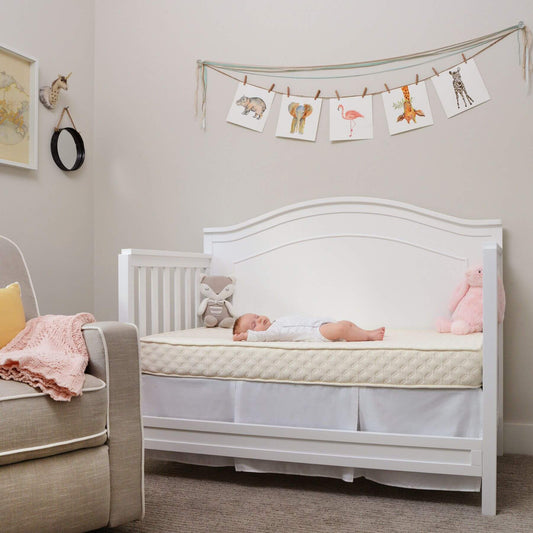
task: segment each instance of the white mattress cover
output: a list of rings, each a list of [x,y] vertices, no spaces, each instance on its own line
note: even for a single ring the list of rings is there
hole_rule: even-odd
[[[233,342],[231,330],[220,328],[196,328],[147,336],[141,339],[141,363],[143,373],[184,377],[196,377],[273,382],[413,388],[478,388],[482,382],[482,333],[460,336],[427,330],[387,330],[384,341],[362,342],[272,342],[265,343]]]

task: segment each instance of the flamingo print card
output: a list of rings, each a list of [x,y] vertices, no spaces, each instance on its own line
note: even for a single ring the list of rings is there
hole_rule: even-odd
[[[281,102],[280,111],[276,132],[276,136],[309,141],[315,141],[319,122],[322,100],[319,98],[316,99],[307,97],[289,96],[284,95]]]
[[[233,123],[259,132],[262,132],[270,111],[275,94],[264,89],[252,86],[248,84],[239,83],[231,106],[227,116],[227,122]]]
[[[330,141],[356,140],[373,138],[372,101],[372,96],[358,97],[339,98],[330,98]]]
[[[482,79],[481,75],[473,59],[469,59],[466,63],[462,63],[446,71],[441,72],[438,76],[432,77],[432,81],[448,119],[489,100],[490,97]]]
[[[427,126],[433,125],[433,120],[426,87],[424,81],[417,84],[407,85],[397,89],[393,89],[382,93],[383,102],[390,135],[394,135]]]

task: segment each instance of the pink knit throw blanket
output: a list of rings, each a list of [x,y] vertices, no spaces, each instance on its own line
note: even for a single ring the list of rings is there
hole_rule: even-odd
[[[86,323],[95,321],[93,315],[86,313],[80,313],[72,316],[54,315],[41,316],[28,321],[25,328],[13,340],[0,350],[0,377],[26,383],[50,395],[55,401],[70,401],[71,397],[81,395],[84,382],[84,374],[89,358],[81,328]]]

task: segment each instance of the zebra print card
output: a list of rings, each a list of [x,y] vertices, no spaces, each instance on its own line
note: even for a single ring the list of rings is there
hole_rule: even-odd
[[[474,59],[469,59],[466,63],[464,62],[446,71],[441,72],[438,76],[432,77],[432,81],[448,118],[463,112],[489,100],[490,98]]]

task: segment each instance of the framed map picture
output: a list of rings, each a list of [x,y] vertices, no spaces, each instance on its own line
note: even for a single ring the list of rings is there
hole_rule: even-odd
[[[37,169],[37,133],[38,111],[37,107],[38,85],[38,63],[35,59],[0,45],[0,163],[30,169]]]

